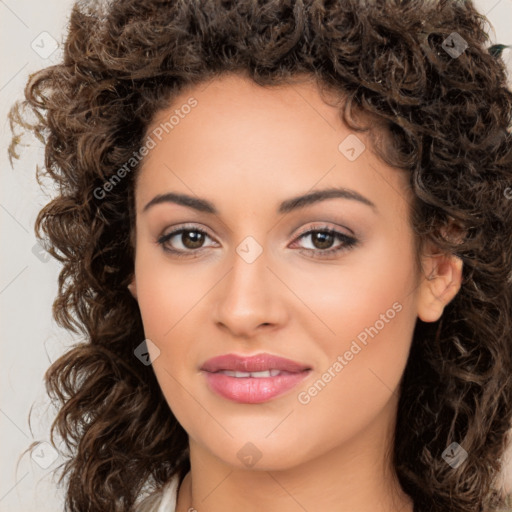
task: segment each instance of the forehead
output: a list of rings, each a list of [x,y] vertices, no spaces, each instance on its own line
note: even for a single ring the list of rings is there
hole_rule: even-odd
[[[337,109],[325,103],[319,95],[319,90],[311,78],[303,78],[297,83],[262,86],[243,76],[232,74],[227,74],[200,85],[189,87],[174,97],[170,107],[157,113],[148,129],[150,131],[163,125],[169,120],[173,113],[180,114],[178,119],[174,116],[172,131],[176,136],[189,136],[189,124],[197,136],[203,136],[208,132],[216,137],[217,144],[223,138],[228,144],[235,136],[250,135],[250,140],[256,140],[261,134],[267,143],[270,135],[275,136],[283,135],[287,140],[290,133],[311,135],[320,128],[323,133],[328,130],[334,135],[337,129],[344,128]],[[193,98],[196,105],[192,108],[187,107]]]
[[[260,86],[242,76],[228,75],[187,89],[174,97],[170,107],[157,113],[147,130],[147,134],[159,133],[160,139],[144,160],[139,179],[139,194],[144,196],[140,202],[151,200],[150,194],[162,193],[162,187],[212,198],[218,190],[240,200],[258,191],[261,197],[272,197],[279,191],[279,198],[291,197],[315,188],[339,186],[366,191],[365,195],[397,194],[403,183],[388,183],[401,177],[387,177],[386,173],[398,174],[398,170],[389,168],[374,155],[367,134],[353,132],[340,118],[341,99],[334,106],[335,96],[329,95],[327,104],[315,83],[311,81],[268,87]],[[174,116],[172,126],[168,121]]]

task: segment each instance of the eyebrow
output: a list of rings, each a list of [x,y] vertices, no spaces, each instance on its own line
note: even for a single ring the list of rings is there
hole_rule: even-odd
[[[279,205],[278,214],[285,214],[328,199],[337,198],[347,199],[357,201],[370,207],[377,213],[377,208],[374,203],[354,190],[345,188],[334,187],[326,189],[319,190],[285,200]],[[173,203],[191,208],[201,212],[217,215],[219,213],[214,204],[207,200],[179,193],[170,193],[160,194],[149,201],[144,207],[142,211],[145,212],[154,205],[165,203]]]

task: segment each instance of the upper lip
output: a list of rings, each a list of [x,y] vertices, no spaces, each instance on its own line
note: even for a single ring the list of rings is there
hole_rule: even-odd
[[[281,357],[266,353],[262,353],[251,356],[242,356],[235,354],[226,354],[209,359],[201,366],[201,370],[209,372],[216,372],[225,370],[232,371],[255,372],[270,370],[275,369],[288,372],[296,373],[311,369],[310,366]]]

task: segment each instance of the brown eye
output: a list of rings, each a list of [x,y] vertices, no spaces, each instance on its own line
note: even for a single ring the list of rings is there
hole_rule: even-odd
[[[184,246],[190,249],[196,249],[200,247],[204,241],[204,233],[192,230],[185,230],[187,231],[182,231],[181,236],[181,241]]]
[[[298,243],[298,241],[310,239],[312,247],[299,247],[301,251],[305,251],[308,253],[313,253],[314,256],[319,258],[332,256],[347,250],[358,245],[359,241],[355,238],[327,227],[318,227],[320,228],[310,229],[300,234],[294,243]],[[331,249],[336,239],[341,241],[337,247]]]
[[[210,238],[206,232],[196,227],[182,227],[162,236],[156,242],[161,245],[165,251],[172,253],[178,256],[188,256],[193,253],[202,249],[206,238]]]
[[[321,227],[314,229],[310,229],[296,238],[295,243],[309,238],[311,242],[312,247],[299,247],[299,250],[310,253],[319,258],[332,256],[347,250],[359,244],[357,239],[327,227]],[[156,242],[162,246],[163,250],[178,257],[194,257],[208,247],[204,245],[206,238],[212,239],[206,231],[194,226],[189,227],[185,226],[174,230],[167,234],[161,236]],[[336,248],[331,248],[337,239],[340,242]]]
[[[335,238],[331,233],[319,231],[310,233],[313,244],[316,248],[321,249],[327,249],[331,246],[335,239]]]

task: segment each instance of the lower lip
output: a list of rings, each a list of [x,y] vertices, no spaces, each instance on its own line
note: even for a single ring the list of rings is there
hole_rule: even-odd
[[[250,377],[241,378],[233,377],[220,373],[205,372],[207,382],[211,390],[223,397],[238,403],[254,404],[268,401],[288,391],[297,385],[309,375],[310,370],[271,377],[254,378]]]

